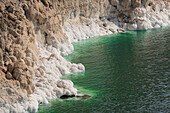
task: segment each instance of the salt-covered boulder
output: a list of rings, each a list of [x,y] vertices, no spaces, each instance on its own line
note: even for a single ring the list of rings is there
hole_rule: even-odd
[[[30,112],[37,112],[38,110],[38,102],[36,98],[32,98],[30,97],[28,101],[29,102],[28,109],[26,109]]]
[[[70,80],[60,80],[57,82],[57,86],[61,88],[65,88],[66,89],[74,87],[73,86],[73,82]]]
[[[69,80],[59,80],[57,84],[57,85],[59,88],[63,88],[63,95],[76,95],[77,93],[77,89],[73,87],[73,82]],[[60,90],[61,91],[60,93],[60,95],[62,91]],[[59,89],[58,88],[58,90],[59,90]]]
[[[86,70],[85,69],[85,66],[83,64],[79,63],[80,64],[76,64],[78,65],[78,69],[82,71]]]

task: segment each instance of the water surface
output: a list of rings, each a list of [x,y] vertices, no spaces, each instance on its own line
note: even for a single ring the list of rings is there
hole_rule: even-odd
[[[72,62],[79,63],[83,63],[87,70],[83,73],[73,74],[65,77],[64,79],[71,79],[79,90],[79,93],[90,94],[92,97],[86,100],[78,100],[74,99],[64,100],[60,100],[52,101],[51,104],[42,106],[38,109],[40,113],[103,113],[120,112],[118,113],[127,112],[145,112],[156,113],[160,112],[167,113],[170,111],[170,92],[169,87],[170,65],[170,27],[158,29],[143,31],[130,31],[125,33],[110,35],[111,36],[98,37],[79,42],[74,45],[75,49],[73,53],[66,58]]]

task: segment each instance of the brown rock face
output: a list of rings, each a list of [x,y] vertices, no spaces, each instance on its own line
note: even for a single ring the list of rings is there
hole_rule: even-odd
[[[31,42],[30,38],[34,35],[28,32],[32,30],[33,29],[29,29],[31,24],[31,22],[26,19],[23,9],[17,2],[17,0],[6,0],[4,1],[0,1],[0,33],[1,31],[0,38],[0,75],[1,73],[0,79],[1,83],[0,84],[0,92],[8,92],[4,95],[0,93],[0,98],[4,98],[5,100],[13,100],[17,101],[20,97],[24,98],[28,97],[25,95],[30,94],[34,91],[34,87],[32,83],[32,75],[31,75],[27,72],[27,68],[26,64],[23,63],[26,56],[24,56],[25,52],[24,52],[28,47],[29,44],[33,44],[33,42]],[[16,91],[15,91],[12,96],[10,91],[9,93],[8,86],[12,89],[16,89]],[[29,67],[32,68],[34,67]]]

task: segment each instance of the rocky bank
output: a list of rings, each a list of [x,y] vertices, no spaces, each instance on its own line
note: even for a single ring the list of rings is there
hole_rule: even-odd
[[[121,32],[125,30],[138,30],[162,27],[165,26],[170,25],[170,0],[94,0],[0,0],[0,78],[0,113],[6,113],[37,112],[39,104],[47,104],[49,100],[58,98],[63,95],[77,95],[77,89],[73,87],[73,83],[69,80],[62,80],[59,78],[63,75],[77,72],[81,72],[85,70],[85,67],[81,64],[72,63],[64,59],[63,56],[70,54],[74,50],[72,43],[82,40],[97,36],[106,35]]]

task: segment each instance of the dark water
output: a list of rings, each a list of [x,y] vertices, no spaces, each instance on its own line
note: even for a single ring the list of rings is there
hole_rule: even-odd
[[[51,113],[106,113],[117,112],[122,113],[127,112],[131,113],[132,112],[160,113],[161,112],[166,113],[170,112],[170,84],[169,80],[170,74],[170,27],[166,27],[168,28],[143,31],[134,31],[97,38],[87,40],[74,44],[75,49],[74,53],[67,57],[71,62],[79,63],[83,63],[85,65],[86,69],[85,73],[74,74],[69,76],[66,76],[65,79],[71,79],[79,90],[79,93],[88,94],[92,96],[92,97],[86,100],[78,100],[74,99],[64,100],[60,100],[52,101],[51,104],[43,106],[39,108],[39,112],[46,113],[46,112]]]

